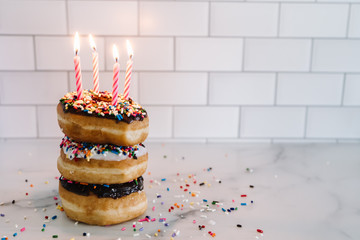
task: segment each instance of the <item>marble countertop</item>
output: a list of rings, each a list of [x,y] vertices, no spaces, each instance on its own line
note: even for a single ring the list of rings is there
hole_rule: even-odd
[[[91,226],[70,220],[57,208],[56,203],[61,204],[60,200],[56,200],[58,181],[54,178],[59,176],[55,163],[59,153],[59,140],[14,140],[0,142],[0,238],[6,236],[10,239],[52,239],[55,234],[61,239],[172,239],[223,239],[267,239],[271,240],[296,239],[360,239],[360,158],[360,145],[354,144],[174,144],[148,143],[149,165],[145,178],[145,189],[149,202],[149,206],[146,215],[157,220],[153,222],[136,223],[136,231],[133,230],[133,221],[118,225],[105,227]],[[180,205],[171,212],[167,210],[176,203]],[[189,183],[188,191],[179,188]],[[167,227],[163,222],[159,222],[159,218],[166,218]],[[237,210],[223,212],[222,207],[226,210],[233,207]],[[204,225],[205,229],[199,230],[199,225]],[[213,238],[208,231],[217,234]],[[189,192],[198,194],[194,198]],[[220,201],[213,206],[212,201]],[[264,233],[259,233],[256,229],[261,229]],[[198,185],[203,182],[207,182],[202,186]],[[47,225],[42,232],[43,224]],[[85,232],[90,236],[82,236]],[[56,220],[51,218],[56,215]],[[46,215],[50,220],[45,220]]]

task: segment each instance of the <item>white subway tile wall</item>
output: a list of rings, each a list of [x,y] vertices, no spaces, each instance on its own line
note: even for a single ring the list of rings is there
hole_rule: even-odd
[[[92,62],[91,51],[87,37],[90,33],[94,35],[99,55],[100,89],[111,91],[113,59],[112,47],[115,43],[119,48],[121,69],[120,78],[123,82],[127,59],[126,40],[130,41],[134,50],[134,73],[132,78],[130,94],[133,99],[145,106],[150,116],[150,132],[148,141],[233,142],[360,142],[360,0],[178,0],[101,1],[97,0],[32,0],[22,1],[0,0],[0,138],[60,138],[62,134],[57,125],[55,108],[59,98],[67,92],[75,90],[73,36],[76,30],[80,33],[81,41],[80,53],[84,88],[92,88]],[[119,91],[124,91],[121,83]]]

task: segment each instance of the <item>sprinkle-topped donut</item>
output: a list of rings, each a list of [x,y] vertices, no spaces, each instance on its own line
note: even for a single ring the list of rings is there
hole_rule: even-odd
[[[143,120],[147,115],[146,111],[138,104],[130,98],[126,99],[121,95],[118,96],[118,103],[114,106],[111,104],[112,100],[112,94],[106,91],[96,93],[90,90],[83,90],[83,99],[77,99],[77,92],[70,92],[60,99],[64,111],[73,113],[91,115],[91,116],[102,117],[113,119],[120,121],[124,121],[130,123],[135,120]]]

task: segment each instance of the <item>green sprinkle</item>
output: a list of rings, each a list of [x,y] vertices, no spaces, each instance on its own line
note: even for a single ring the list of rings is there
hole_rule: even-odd
[[[52,238],[58,238],[58,235],[53,235]]]

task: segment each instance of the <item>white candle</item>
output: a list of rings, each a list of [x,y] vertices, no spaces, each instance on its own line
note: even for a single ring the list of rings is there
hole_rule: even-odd
[[[132,60],[133,56],[133,51],[131,46],[128,40],[125,42],[127,43],[127,47],[129,58],[128,62],[127,60],[127,65],[125,79],[124,90],[123,94],[125,99],[128,99],[129,95],[130,84],[132,72],[133,62]]]
[[[99,75],[98,58],[98,54],[96,50],[96,46],[92,36],[90,33],[89,38],[90,44],[93,51],[92,52],[93,61],[92,59],[93,69],[93,90],[95,93],[99,93]]]

